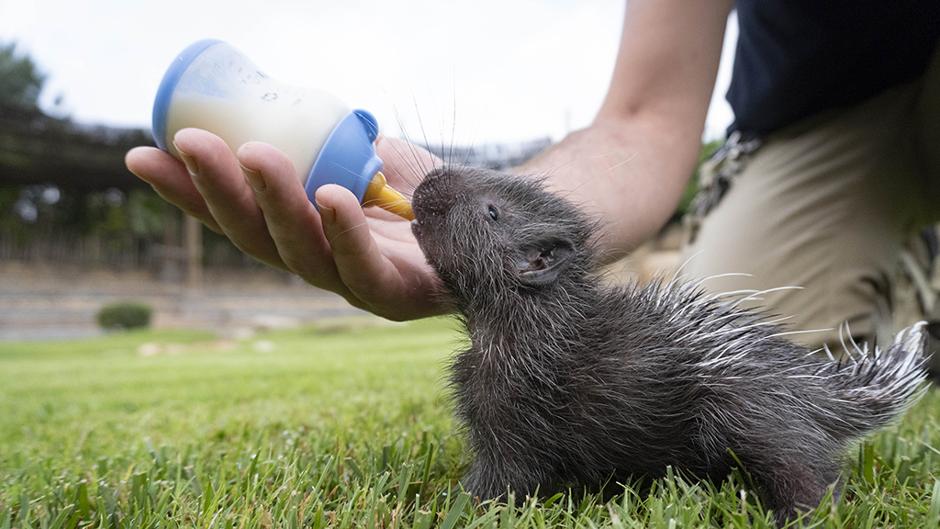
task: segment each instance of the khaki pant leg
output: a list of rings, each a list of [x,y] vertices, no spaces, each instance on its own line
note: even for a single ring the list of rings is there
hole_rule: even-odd
[[[856,336],[873,332],[872,314],[895,269],[899,251],[917,216],[911,203],[916,202],[923,188],[917,184],[911,128],[916,86],[906,84],[849,109],[816,116],[771,135],[749,159],[721,203],[705,218],[695,241],[686,250],[685,276],[691,279],[735,272],[748,273],[753,277],[712,278],[703,284],[711,292],[796,286],[803,288],[770,294],[753,304],[777,315],[789,316],[787,330],[834,329],[826,332],[790,335],[793,340],[811,346],[838,342],[838,327],[846,321]]]

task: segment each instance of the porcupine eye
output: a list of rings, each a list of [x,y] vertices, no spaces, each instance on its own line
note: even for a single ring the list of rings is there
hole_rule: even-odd
[[[497,209],[494,205],[490,204],[487,209],[489,217],[494,221],[498,220],[499,214],[499,213]]]

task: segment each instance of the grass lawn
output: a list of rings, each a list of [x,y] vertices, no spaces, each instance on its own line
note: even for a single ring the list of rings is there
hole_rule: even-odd
[[[467,456],[450,415],[445,378],[446,361],[462,339],[448,320],[428,320],[409,324],[361,329],[325,328],[272,333],[232,343],[197,333],[131,333],[68,343],[0,344],[0,529],[11,527],[458,527],[628,527],[633,528],[770,527],[769,517],[745,488],[746,476],[738,474],[716,485],[671,477],[659,480],[641,494],[628,488],[606,504],[597,497],[555,497],[514,507],[489,503],[477,505],[456,485]],[[811,527],[896,528],[936,528],[940,523],[940,393],[933,391],[897,426],[880,433],[851,454],[845,494],[834,507],[828,502],[802,521]]]

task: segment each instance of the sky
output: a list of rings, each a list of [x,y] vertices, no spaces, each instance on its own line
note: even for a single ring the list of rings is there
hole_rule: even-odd
[[[153,98],[161,78],[172,58],[190,43],[203,38],[222,38],[241,50],[269,75],[291,84],[314,87],[333,93],[355,108],[364,108],[375,114],[384,133],[444,144],[492,143],[549,137],[558,140],[567,132],[590,124],[606,92],[620,39],[624,0],[485,0],[463,1],[427,0],[186,1],[96,0],[0,0],[0,42],[17,41],[19,50],[32,56],[48,79],[40,103],[49,111],[64,114],[81,123],[149,127]],[[718,138],[733,117],[723,98],[729,79],[737,26],[732,18],[704,136]],[[52,103],[61,95],[63,103],[56,109]]]

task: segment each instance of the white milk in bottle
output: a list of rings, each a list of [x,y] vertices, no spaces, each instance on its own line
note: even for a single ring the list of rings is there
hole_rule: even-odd
[[[221,137],[233,151],[248,141],[262,141],[279,148],[292,160],[301,182],[305,181],[317,155],[333,128],[350,110],[344,103],[331,94],[315,89],[307,89],[280,84],[264,74],[241,54],[226,44],[219,42],[208,47],[192,61],[170,98],[166,118],[166,146],[171,153],[176,154],[172,144],[172,138],[178,130],[189,127],[205,129]]]

